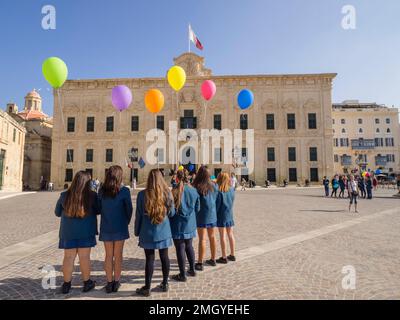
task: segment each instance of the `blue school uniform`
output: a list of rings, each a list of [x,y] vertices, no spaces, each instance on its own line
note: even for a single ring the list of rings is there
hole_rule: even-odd
[[[164,249],[172,246],[172,236],[170,223],[169,219],[175,215],[175,210],[173,201],[171,196],[168,212],[163,222],[157,225],[156,224],[152,224],[151,220],[145,211],[145,190],[139,192],[137,196],[135,220],[135,236],[139,238],[139,246],[144,249]]]
[[[234,226],[233,211],[233,205],[235,197],[235,192],[234,188],[230,188],[227,192],[223,192],[219,191],[218,193],[217,202],[216,209],[217,207],[217,226],[221,228],[226,227],[230,227]]]
[[[212,228],[217,226],[216,202],[218,194],[218,187],[215,185],[213,185],[213,190],[208,192],[206,196],[199,194],[200,198],[200,210],[197,215],[197,228]]]
[[[100,234],[99,241],[119,241],[129,239],[129,233],[128,226],[131,220],[133,209],[130,191],[127,187],[122,187],[117,195],[113,198],[104,196],[103,192],[100,192],[99,196],[101,207],[101,213]]]
[[[171,230],[173,239],[191,239],[196,237],[196,231],[197,227],[196,216],[200,209],[200,197],[195,188],[185,185],[183,191],[181,200],[181,204],[175,216],[170,219]]]
[[[55,208],[55,215],[61,218],[59,233],[59,249],[89,248],[96,246],[96,235],[98,234],[97,227],[97,216],[100,212],[99,200],[97,195],[95,192],[91,192],[91,205],[88,209],[87,215],[83,218],[71,218],[65,215],[64,204],[67,192],[66,191],[61,193],[61,194]]]

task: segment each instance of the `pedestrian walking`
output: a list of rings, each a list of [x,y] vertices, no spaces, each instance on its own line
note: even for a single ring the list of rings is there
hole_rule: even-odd
[[[323,178],[323,184],[325,192],[325,196],[328,197],[329,197],[329,180],[325,175]]]

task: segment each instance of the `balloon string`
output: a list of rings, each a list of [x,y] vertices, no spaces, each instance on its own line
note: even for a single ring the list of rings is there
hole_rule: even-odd
[[[155,114],[155,127],[156,131],[157,145],[157,169],[159,169],[159,153],[160,151],[158,145],[158,135],[157,120],[157,114]]]
[[[176,170],[178,169],[179,165],[179,143],[177,138],[176,143],[175,153],[176,159]],[[180,127],[180,122],[179,103],[179,99],[178,92],[176,92],[176,98],[177,116],[177,126],[179,125]]]
[[[57,88],[56,91],[58,99],[58,103],[60,111],[62,124],[63,132],[66,132],[65,120],[63,111],[61,99],[60,88]],[[72,160],[71,156],[70,145],[68,142],[67,147],[67,155],[68,159]],[[72,170],[74,171],[74,168],[73,161],[71,161]]]
[[[118,146],[119,150],[119,158],[121,162],[121,164],[123,164],[122,161],[121,143],[122,139],[121,135],[121,131],[123,126],[122,125],[121,112],[123,111],[119,111],[119,140]]]

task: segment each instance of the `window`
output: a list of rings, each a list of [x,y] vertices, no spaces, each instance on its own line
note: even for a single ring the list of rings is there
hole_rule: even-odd
[[[349,139],[347,138],[340,138],[340,146],[343,147],[348,147],[349,145]]]
[[[341,132],[344,134],[345,132],[346,134],[346,132],[345,128],[342,128]]]
[[[162,130],[164,130],[164,116],[162,115],[157,115],[156,122],[157,120],[157,129]]]
[[[335,124],[335,119],[332,119],[332,124]]]
[[[269,130],[273,130],[275,129],[274,120],[274,114],[267,114],[266,117],[266,129]]]
[[[267,180],[271,182],[276,182],[276,169],[274,168],[267,168]]]
[[[288,161],[296,161],[296,148],[294,147],[289,147],[288,150]]]
[[[360,117],[358,120],[358,124],[363,124],[363,121]]]
[[[241,114],[240,117],[240,129],[243,130],[247,130],[248,128],[248,115],[246,114]]]
[[[106,149],[106,162],[113,162],[113,149]]]
[[[17,141],[16,140],[16,130],[14,127],[13,132],[13,142]]]
[[[339,162],[339,157],[336,153],[334,156],[334,162],[337,162],[335,163]]]
[[[72,182],[73,178],[73,169],[66,169],[65,174],[65,182]]]
[[[387,161],[388,162],[395,162],[395,155],[393,154],[388,154],[386,155]]]
[[[86,152],[86,162],[93,162],[93,153],[94,155],[93,149],[87,149]]]
[[[375,147],[380,147],[384,146],[383,138],[375,138]]]
[[[87,123],[86,127],[87,127],[86,131],[89,132],[94,132],[95,124],[95,118],[93,117],[87,117]]]
[[[222,148],[215,148],[214,151],[214,161],[218,163],[220,163],[222,160]]]
[[[275,160],[275,148],[273,147],[268,147],[267,150],[267,160],[270,162],[274,162]]]
[[[184,110],[184,117],[189,118],[195,117],[194,116],[194,111],[190,109],[186,110]]]
[[[114,130],[114,117],[112,116],[106,118],[106,132],[113,132]]]
[[[311,129],[317,129],[317,124],[316,113],[309,113],[308,116],[308,128]]]
[[[289,168],[289,182],[297,182],[297,168]]]
[[[363,133],[363,129],[361,128],[359,128],[358,133],[362,134]]]
[[[315,147],[310,147],[309,151],[310,155],[310,161],[318,161],[317,150],[317,148]]]
[[[341,119],[341,124],[345,124],[345,122],[346,124],[345,119]]]
[[[380,133],[380,129],[378,127],[376,130],[376,133]]]
[[[295,114],[293,113],[289,113],[291,114],[287,114],[287,125],[288,129],[294,129],[296,128],[295,119]]]
[[[74,150],[72,149],[67,149],[66,156],[66,160],[67,158],[66,162],[69,163],[73,162],[74,160]]]
[[[214,118],[214,129],[217,130],[221,130],[222,128],[222,116],[219,114],[215,114],[213,118]]]
[[[198,118],[194,117],[194,111],[192,110],[184,110],[184,117],[181,117],[180,120],[180,128],[183,129],[196,129],[197,127],[197,119]]]
[[[318,182],[319,180],[318,172],[318,168],[310,168],[310,181],[313,182]]]
[[[67,132],[75,132],[75,118],[73,117],[68,117],[67,120]]]
[[[139,130],[139,116],[132,116],[131,119],[131,131],[134,132],[138,132]]]
[[[391,132],[390,128],[387,128],[387,133],[391,133]]]
[[[338,138],[334,138],[333,141],[334,147],[338,147],[339,145],[338,141],[340,140]]]
[[[380,123],[380,119],[379,118],[375,118],[375,124],[379,124]]]
[[[394,145],[394,139],[392,138],[386,138],[385,141],[386,146],[389,147],[393,147]]]
[[[386,124],[390,124],[390,118],[386,118]]]

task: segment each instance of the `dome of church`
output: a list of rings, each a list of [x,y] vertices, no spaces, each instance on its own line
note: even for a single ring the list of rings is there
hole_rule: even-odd
[[[41,99],[41,97],[38,92],[34,89],[32,91],[27,94],[26,98],[32,98]]]

